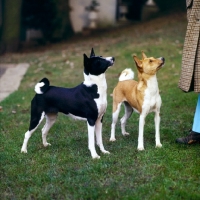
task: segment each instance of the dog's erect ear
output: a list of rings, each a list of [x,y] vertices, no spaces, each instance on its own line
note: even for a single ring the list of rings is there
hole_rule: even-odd
[[[142,58],[144,61],[145,57],[146,59],[147,57],[143,51],[142,52]]]
[[[87,67],[89,62],[89,59],[86,54],[83,54],[84,58],[84,67]]]
[[[95,56],[94,49],[92,47],[91,51],[90,58]]]
[[[137,66],[137,67],[142,68],[142,61],[137,58],[137,56],[133,55],[133,58]]]

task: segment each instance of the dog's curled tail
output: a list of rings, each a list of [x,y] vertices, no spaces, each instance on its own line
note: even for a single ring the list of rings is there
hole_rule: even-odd
[[[43,78],[40,82],[35,85],[35,92],[38,94],[42,94],[46,92],[49,87],[50,83],[48,79],[47,78]]]
[[[119,81],[131,80],[134,79],[134,72],[131,70],[133,69],[127,68],[126,69],[122,71],[119,77]]]

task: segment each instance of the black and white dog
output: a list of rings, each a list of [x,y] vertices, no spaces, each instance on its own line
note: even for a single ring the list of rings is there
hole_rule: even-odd
[[[46,123],[42,130],[42,136],[43,144],[46,148],[49,144],[46,139],[48,132],[56,120],[58,112],[63,113],[76,119],[86,120],[88,128],[88,146],[91,153],[92,158],[100,158],[96,151],[95,146],[95,132],[96,134],[96,140],[97,144],[100,148],[103,153],[110,153],[104,149],[102,138],[102,124],[103,116],[106,111],[107,103],[107,85],[105,76],[105,72],[108,68],[114,64],[114,57],[108,57],[104,58],[100,56],[95,56],[93,48],[89,59],[84,53],[84,82],[77,86],[73,88],[66,88],[51,86],[47,78],[43,78],[40,82],[36,84],[35,89],[36,94],[32,100],[31,105],[31,116],[29,130],[25,134],[23,145],[21,149],[21,152],[27,153],[27,147],[28,141],[32,134],[37,128],[42,121],[45,116],[46,120]]]

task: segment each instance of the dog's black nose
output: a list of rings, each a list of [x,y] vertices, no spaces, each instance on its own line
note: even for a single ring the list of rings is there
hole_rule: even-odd
[[[116,58],[112,57],[113,62],[116,60],[114,59]]]
[[[165,62],[165,58],[163,57],[161,57],[161,59],[164,63]]]

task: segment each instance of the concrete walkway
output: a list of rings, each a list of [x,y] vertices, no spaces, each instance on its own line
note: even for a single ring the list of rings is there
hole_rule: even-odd
[[[22,63],[18,64],[0,64],[0,102],[7,97],[12,93],[18,89],[20,85],[21,80],[26,72],[29,66],[29,64],[27,63]]]

